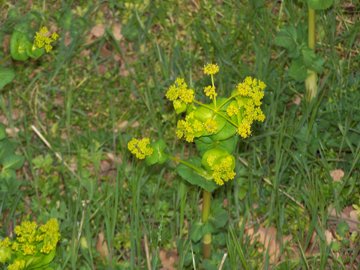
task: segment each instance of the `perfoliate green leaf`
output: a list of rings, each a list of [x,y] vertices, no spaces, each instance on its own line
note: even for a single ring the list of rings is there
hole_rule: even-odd
[[[11,37],[10,44],[10,51],[11,55],[14,60],[23,61],[27,60],[29,57],[27,53],[28,47],[32,47],[32,45],[28,39],[27,38],[25,33],[18,31],[14,31]]]
[[[233,125],[228,122],[226,122],[224,126],[219,132],[215,134],[210,136],[211,139],[215,141],[220,141],[228,139],[233,136],[236,132],[237,130]]]
[[[317,10],[324,10],[329,8],[333,5],[334,1],[335,0],[307,0],[307,2],[310,8]]]
[[[150,154],[152,155],[146,157],[145,161],[147,165],[151,165],[156,164],[156,163],[161,164],[165,163],[168,159],[168,155],[165,152],[166,146],[165,141],[161,139],[162,140],[155,141],[157,142],[151,144],[151,146],[153,149],[153,154]]]
[[[290,67],[289,68],[288,73],[290,77],[297,81],[303,81],[306,79],[307,75],[307,69],[305,65],[302,60],[303,59],[294,59],[291,63]]]
[[[54,249],[48,254],[42,254],[38,256],[31,257],[27,262],[27,268],[25,269],[29,270],[46,269],[46,268],[51,262],[54,258],[56,253],[56,250]]]
[[[177,167],[177,171],[180,176],[185,180],[191,184],[194,185],[198,186],[208,191],[208,192],[212,192],[213,191],[218,187],[214,181],[206,179],[193,170],[193,169],[186,166],[182,164],[181,164]],[[201,161],[198,159],[193,158],[195,159],[190,159],[188,162],[192,164],[193,166],[197,166],[201,171]],[[205,173],[206,175],[206,171],[202,171]]]
[[[23,165],[25,159],[23,156],[12,154],[14,155],[10,155],[4,158],[3,163],[3,170],[7,169],[11,169],[15,170],[20,169]]]
[[[15,77],[15,73],[13,69],[8,68],[0,67],[0,90],[6,85],[11,82],[14,78]]]

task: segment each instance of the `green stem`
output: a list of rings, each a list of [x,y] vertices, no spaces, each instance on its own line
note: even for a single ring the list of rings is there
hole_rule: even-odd
[[[215,88],[214,79],[213,75],[211,73],[211,77],[212,87]],[[216,103],[216,97],[215,95],[213,100],[214,106],[215,110],[217,108]]]
[[[315,50],[315,39],[316,41],[315,23],[316,19],[315,15],[315,10],[309,7],[308,12],[308,45],[310,49]],[[305,81],[306,91],[307,89],[306,97],[307,95],[307,100],[310,101],[317,95],[317,75],[315,71],[309,70],[308,71],[308,75]]]
[[[203,195],[202,214],[202,223],[205,224],[209,221],[208,220],[210,213],[211,197],[211,193],[205,190],[203,190]],[[211,233],[208,233],[203,236],[203,255],[204,259],[206,259],[210,258],[211,254],[211,244],[212,240]]]

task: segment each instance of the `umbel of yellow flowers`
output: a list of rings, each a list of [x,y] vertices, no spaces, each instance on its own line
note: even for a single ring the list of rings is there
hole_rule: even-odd
[[[53,47],[52,46],[51,44],[56,41],[59,37],[59,35],[55,32],[51,34],[49,32],[48,28],[44,26],[35,34],[33,46],[40,49],[40,48],[44,48],[47,53],[51,51]]]
[[[57,244],[60,239],[59,225],[57,219],[51,219],[43,225],[39,226],[35,222],[29,221],[24,221],[19,225],[15,227],[16,239],[12,240],[6,238],[0,241],[0,263],[10,263],[7,268],[9,270],[18,270],[25,269],[25,265],[31,267],[31,263],[35,261],[34,258],[38,258],[41,263],[42,256],[46,256],[55,251]],[[51,260],[46,263],[49,264]],[[13,258],[12,262],[9,261]]]

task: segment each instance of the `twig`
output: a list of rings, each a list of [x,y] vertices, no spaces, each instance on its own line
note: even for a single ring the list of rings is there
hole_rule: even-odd
[[[144,236],[144,242],[145,250],[146,258],[147,266],[148,270],[151,270],[151,260],[149,252],[148,241],[146,233]]]
[[[226,254],[225,252],[223,256],[220,264],[218,270],[222,270],[223,267],[227,256],[227,252]]]

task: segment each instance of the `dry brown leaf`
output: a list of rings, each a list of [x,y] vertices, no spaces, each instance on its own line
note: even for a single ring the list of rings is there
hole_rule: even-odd
[[[302,101],[303,95],[295,95],[292,101],[294,103],[292,104],[299,105],[300,105],[301,101]]]
[[[325,236],[326,242],[329,246],[331,244],[334,239],[333,235],[332,235],[331,231],[327,230],[325,230]]]
[[[9,137],[16,137],[16,136],[20,130],[18,128],[14,127],[12,128],[6,128],[6,132]]]
[[[259,249],[260,252],[264,252],[264,251],[268,252],[269,258],[269,260],[271,264],[275,264],[279,260],[281,255],[280,244],[277,240],[277,232],[276,228],[272,227],[264,228],[266,227],[261,227],[255,232],[254,228],[250,228],[245,231],[245,232],[250,238],[251,239],[251,243],[257,242],[262,244],[263,246],[264,247]],[[285,236],[287,237],[283,237],[283,244],[285,244],[290,241],[292,240],[291,236]]]
[[[96,249],[99,253],[101,258],[105,260],[108,259],[109,255],[109,251],[108,248],[107,243],[104,236],[104,232],[101,231],[98,235],[98,237],[96,245]]]
[[[341,169],[337,169],[332,171],[331,170],[330,175],[335,182],[337,182],[341,180],[344,176],[344,171]]]
[[[112,33],[115,39],[115,40],[120,41],[123,37],[121,33],[121,25],[119,23],[115,23],[112,27]]]
[[[105,26],[102,24],[98,24],[100,25],[96,25],[91,29],[90,33],[97,38],[102,37],[104,35],[105,31]]]
[[[162,266],[163,267],[159,270],[176,270],[175,265],[178,259],[178,255],[176,250],[172,250],[166,251],[162,249],[159,252],[159,256]]]
[[[130,126],[133,128],[139,127],[139,125],[140,125],[138,121],[136,121]]]
[[[121,157],[120,156],[116,156],[112,153],[106,153],[107,158],[111,161],[117,165],[121,165],[122,163],[123,162]]]

